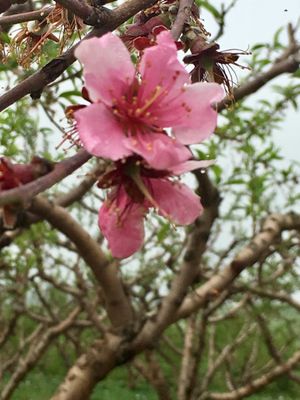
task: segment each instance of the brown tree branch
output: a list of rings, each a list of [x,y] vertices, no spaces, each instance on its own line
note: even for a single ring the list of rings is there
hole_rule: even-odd
[[[188,318],[186,325],[184,341],[183,349],[183,353],[181,361],[180,372],[178,379],[178,386],[177,395],[178,399],[183,400],[188,400],[188,393],[190,385],[192,379],[191,374],[195,360],[194,340],[196,332],[196,315],[194,314]]]
[[[275,78],[285,73],[292,73],[296,71],[299,67],[300,63],[299,46],[296,48],[292,48],[287,55],[285,59],[275,62],[267,71],[263,72],[248,80],[239,87],[233,90],[233,96],[236,102],[243,99],[251,94],[255,93],[262,87],[270,81]],[[228,106],[232,104],[232,98],[226,97],[223,101],[219,102],[216,109],[220,112]]]
[[[261,312],[261,311],[256,309],[252,300],[250,299],[249,298],[248,303],[251,309],[259,327],[261,335],[264,341],[269,354],[274,360],[276,363],[280,364],[283,362],[282,357],[276,346],[274,337],[272,335],[269,328],[266,320],[264,316]]]
[[[91,170],[83,180],[75,187],[68,192],[64,194],[60,194],[53,199],[53,203],[58,205],[62,207],[67,207],[75,202],[79,201],[94,184],[96,181],[98,176],[101,174],[103,166],[100,163],[100,165]],[[17,227],[13,230],[6,230],[3,232],[1,232],[0,239],[0,249],[8,246],[23,232],[24,228],[28,228],[31,224],[39,222],[41,220],[38,216],[25,212],[21,221],[17,221]]]
[[[99,177],[105,170],[105,163],[98,165],[89,172],[87,173],[85,178],[78,184],[68,192],[63,194],[59,194],[54,200],[54,202],[62,207],[67,207],[83,198],[83,197],[93,186]]]
[[[208,369],[201,383],[200,392],[198,395],[202,393],[207,390],[209,384],[215,374],[222,363],[224,363],[229,354],[235,351],[239,345],[251,335],[255,328],[255,324],[250,326],[246,323],[241,329],[239,333],[237,334],[236,338],[231,341],[231,343],[225,346],[209,368]],[[199,397],[201,396],[196,396]]]
[[[111,322],[115,329],[120,330],[126,328],[130,329],[133,317],[133,312],[127,296],[125,294],[123,286],[118,274],[118,266],[116,262],[110,263],[105,256],[97,242],[84,230],[80,224],[76,222],[70,214],[64,208],[52,204],[45,199],[37,196],[32,202],[30,211],[38,215],[47,221],[55,228],[66,235],[76,246],[79,253],[93,272],[103,291],[106,302],[106,309]]]
[[[254,286],[244,286],[239,284],[235,284],[234,289],[236,288],[239,291],[244,291],[252,293],[258,295],[258,296],[268,298],[272,300],[277,300],[288,304],[294,308],[298,311],[300,311],[300,303],[294,299],[286,293],[281,291],[275,290],[266,289]]]
[[[164,375],[164,374],[156,357],[154,351],[145,351],[145,358],[146,362],[145,364],[138,360],[134,360],[134,365],[144,378],[152,385],[156,392],[159,400],[171,400],[171,396],[169,386]]]
[[[205,347],[207,327],[207,318],[204,314],[198,317],[197,314],[192,314],[189,318],[186,325],[184,341],[184,348],[178,382],[178,387],[177,396],[179,400],[190,400],[198,378],[198,370]]]
[[[21,341],[15,354],[11,355],[10,356],[8,360],[0,364],[0,377],[2,377],[3,373],[13,366],[13,365],[17,365],[23,351],[35,341],[37,337],[41,335],[44,329],[44,326],[42,322],[41,324],[37,325],[33,332],[30,333],[26,338]]]
[[[44,191],[60,181],[69,175],[84,164],[92,157],[89,153],[84,150],[80,150],[77,154],[62,161],[56,164],[53,170],[49,173],[27,184],[18,187],[13,189],[7,190],[0,192],[0,205],[19,202],[23,204],[27,202],[39,193]]]
[[[174,23],[171,30],[172,35],[175,41],[178,40],[183,30],[184,25],[187,20],[191,15],[191,9],[194,2],[194,0],[180,0],[179,5],[179,9]]]
[[[76,318],[80,311],[80,307],[75,307],[66,319],[60,322],[56,325],[49,328],[36,338],[35,342],[32,342],[24,359],[19,363],[17,368],[10,378],[8,382],[3,389],[1,393],[1,400],[7,400],[11,398],[11,395],[18,385],[24,376],[29,372],[44,353],[53,339],[68,329],[69,329],[73,322]]]
[[[94,342],[87,352],[81,356],[79,358],[69,371],[64,381],[60,386],[58,390],[51,400],[84,400],[88,399],[95,385],[102,379],[118,364],[125,361],[122,357],[120,352],[122,341],[119,337],[112,335],[106,335],[103,340]]]
[[[0,0],[0,13],[2,13],[8,10],[14,4],[22,4],[27,2],[27,0]]]
[[[248,298],[249,298],[249,294],[244,295],[241,300],[237,303],[228,311],[224,314],[218,315],[220,316],[211,317],[209,318],[209,322],[211,323],[215,323],[226,320],[227,319],[233,318],[236,313],[242,308],[244,307],[247,302]],[[227,295],[225,299],[229,296]],[[222,301],[221,305],[223,303]]]
[[[53,11],[54,7],[50,6],[48,6],[39,10],[31,11],[27,12],[8,15],[0,17],[0,26],[7,25],[11,25],[30,21],[34,20],[38,21],[42,21]]]
[[[39,71],[35,73],[4,94],[0,98],[0,111],[4,110],[18,100],[29,94],[34,98],[39,98],[45,86],[52,82],[62,74],[71,64],[75,62],[74,51],[78,43],[59,57],[51,61]],[[106,25],[104,25],[100,28],[95,28],[83,39],[87,39],[94,36],[99,37],[108,32],[115,30],[118,26],[126,21],[131,17],[141,10],[146,8],[158,1],[156,0],[128,0],[117,8],[112,11],[108,23],[105,18]]]
[[[112,11],[106,8],[102,7],[93,7],[83,0],[56,0],[56,3],[60,4],[67,9],[77,16],[81,18],[86,24],[94,26],[104,25],[109,21]]]
[[[226,393],[207,393],[200,397],[199,400],[238,400],[253,394],[258,391],[262,388],[266,386],[280,376],[290,372],[300,361],[300,351],[296,351],[286,362],[280,365],[275,367],[269,372],[241,387],[233,391]]]
[[[220,294],[224,289],[229,287],[233,280],[246,268],[256,263],[283,230],[300,229],[300,215],[290,213],[285,215],[275,214],[268,217],[264,223],[261,232],[256,235],[246,247],[241,250],[235,258],[228,266],[224,268],[216,275],[215,275],[199,288],[192,294],[187,296],[183,302],[177,313],[173,316],[175,320],[183,318],[187,316],[204,305],[210,298]]]
[[[126,362],[135,355],[148,348],[159,335],[164,327],[181,318],[187,317],[205,304],[210,298],[229,286],[234,279],[248,266],[253,265],[284,229],[300,229],[300,216],[291,213],[286,215],[271,215],[265,222],[260,233],[255,236],[248,246],[241,250],[234,260],[220,273],[212,278],[198,289],[193,295],[188,295],[172,318],[158,315],[157,322],[155,318],[150,321],[148,320],[135,340],[113,336],[112,339],[106,337],[105,342],[96,342],[76,363],[70,370],[64,382],[56,395],[51,400],[81,400],[86,399],[97,382],[105,377],[116,365]],[[255,387],[261,387],[268,383],[269,376],[271,380],[291,369],[300,359],[300,351],[285,364],[272,371],[271,376],[267,374],[262,378],[254,382]],[[211,398],[216,400],[242,398],[240,397],[203,397],[203,399]],[[165,305],[172,312],[177,309],[179,305],[175,300],[175,304]],[[165,300],[167,304],[173,296],[167,296]],[[252,385],[247,385],[246,390],[252,389]],[[222,396],[222,394],[213,394],[212,396]],[[146,332],[149,327],[150,333]]]
[[[199,275],[199,267],[203,254],[205,251],[208,238],[213,224],[218,215],[218,208],[220,201],[220,197],[218,191],[213,187],[210,181],[207,187],[202,187],[203,194],[206,193],[206,195],[202,202],[205,208],[203,213],[197,220],[190,235],[189,240],[185,254],[183,263],[178,274],[174,279],[169,293],[164,300],[158,313],[147,321],[143,329],[136,339],[135,346],[139,347],[139,343],[150,342],[160,336],[161,332],[166,328],[173,319],[185,296],[189,287]]]
[[[0,334],[0,348],[4,345],[11,335],[12,335],[17,323],[19,316],[20,318],[21,310],[16,310],[13,315],[12,315],[8,324],[4,329],[2,327],[2,331]],[[1,323],[2,326],[2,321],[0,321]]]

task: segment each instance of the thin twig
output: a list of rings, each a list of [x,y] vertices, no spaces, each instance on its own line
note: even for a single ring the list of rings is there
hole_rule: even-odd
[[[174,40],[178,40],[183,30],[184,25],[186,21],[190,16],[191,14],[191,10],[194,0],[180,0],[179,8],[175,21],[171,30],[172,35],[174,39]]]
[[[44,191],[63,179],[80,167],[90,159],[91,155],[84,150],[80,150],[77,154],[62,161],[56,164],[54,170],[46,175],[27,184],[20,186],[16,188],[4,191],[0,193],[0,205],[19,202],[26,203],[36,195]]]
[[[43,8],[39,10],[21,13],[0,17],[0,25],[11,25],[26,22],[35,20],[38,21],[42,21],[53,11],[54,7],[52,6]]]

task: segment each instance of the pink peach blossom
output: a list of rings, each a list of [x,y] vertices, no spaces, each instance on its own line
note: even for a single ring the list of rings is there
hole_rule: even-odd
[[[121,39],[111,33],[107,34],[100,38],[93,38],[82,42],[75,51],[76,57],[82,62],[86,88],[93,104],[75,111],[74,115],[81,142],[88,152],[96,156],[110,159],[115,161],[136,154],[144,158],[155,169],[165,169],[185,161],[189,155],[186,145],[200,142],[208,137],[215,129],[217,113],[210,105],[222,99],[224,90],[217,83],[203,83],[189,84],[189,75],[177,58],[176,46],[169,32],[165,31],[157,35],[157,45],[146,49],[136,70],[129,53]],[[165,128],[172,128],[171,136],[166,133]]]
[[[178,181],[170,179],[172,175],[176,175],[198,168],[208,167],[212,161],[188,161],[178,165],[169,170],[158,170],[150,167],[139,157],[134,156],[115,163],[115,167],[99,179],[98,186],[102,188],[113,187],[99,212],[99,226],[108,243],[113,256],[123,258],[130,256],[142,246],[144,237],[143,219],[150,208],[154,208],[160,216],[166,217],[175,224],[187,225],[193,222],[202,212],[202,207],[199,197],[185,185]]]

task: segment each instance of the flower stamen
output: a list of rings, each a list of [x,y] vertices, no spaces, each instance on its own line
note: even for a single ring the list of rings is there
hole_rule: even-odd
[[[138,117],[142,115],[157,99],[160,96],[162,88],[160,85],[157,85],[153,93],[152,97],[151,97],[147,100],[142,108],[137,108],[135,111],[135,115]]]

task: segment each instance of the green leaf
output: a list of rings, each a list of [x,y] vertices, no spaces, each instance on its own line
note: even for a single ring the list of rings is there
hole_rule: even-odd
[[[230,185],[234,185],[245,184],[245,181],[242,179],[231,179],[229,180],[223,184]]]
[[[0,41],[5,42],[3,43],[9,44],[11,42],[10,35],[9,37],[8,33],[4,32],[1,32],[0,35]]]
[[[282,45],[279,41],[279,39],[280,35],[283,30],[283,27],[282,27],[278,29],[275,33],[273,40],[273,44],[274,48],[281,47],[282,47]]]
[[[251,50],[254,51],[259,49],[267,47],[266,46],[266,44],[264,43],[259,43],[257,44],[253,46],[252,46]]]
[[[211,169],[215,176],[216,182],[217,184],[220,183],[223,169],[218,165],[213,165],[209,168]]]
[[[221,15],[217,9],[207,1],[203,0],[196,0],[197,5],[206,9],[217,19],[221,19]]]
[[[73,96],[82,97],[82,95],[80,91],[76,90],[70,90],[72,91],[67,91],[60,94],[60,97],[63,97],[68,99]]]
[[[158,241],[161,242],[167,237],[170,229],[170,224],[168,223],[164,223],[160,229],[157,234]]]
[[[295,72],[294,72],[292,76],[296,78],[300,78],[300,68]]]

